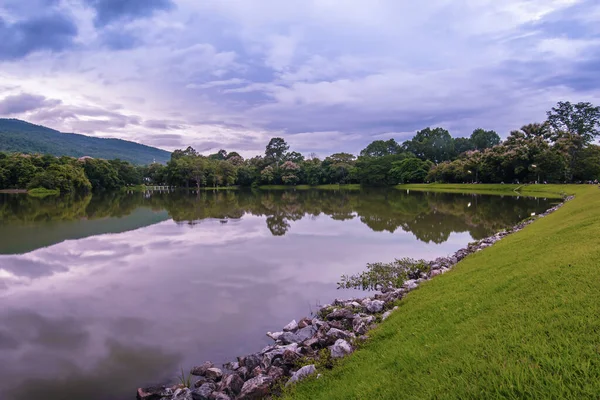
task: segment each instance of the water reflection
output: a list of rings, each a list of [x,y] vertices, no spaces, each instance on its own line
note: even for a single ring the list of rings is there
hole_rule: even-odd
[[[368,261],[391,261],[396,257],[430,258],[447,255],[471,241],[549,207],[544,200],[380,191],[342,192],[322,191],[296,192],[207,192],[196,195],[172,194],[136,195],[116,194],[94,197],[38,200],[27,197],[2,197],[0,208],[0,231],[3,253],[0,259],[0,398],[9,400],[42,399],[55,400],[68,398],[92,400],[131,399],[136,386],[173,378],[178,370],[209,359],[220,363],[256,350],[269,342],[263,333],[279,329],[291,319],[306,315],[315,304],[329,302],[337,296],[350,297],[359,292],[335,290],[339,275],[360,272]]]
[[[196,224],[208,218],[218,218],[224,223],[231,219],[238,219],[247,214],[265,217],[265,222],[273,236],[284,236],[291,228],[291,222],[324,214],[338,221],[358,219],[374,231],[394,232],[400,229],[413,234],[423,242],[444,243],[452,232],[468,232],[474,239],[480,239],[529,215],[547,209],[551,201],[542,199],[496,196],[417,192],[410,193],[396,190],[314,191],[229,191],[201,192],[195,195],[184,193],[127,194],[119,193],[97,196],[40,199],[19,195],[0,195],[0,236],[4,239],[0,244],[0,254],[24,253],[70,239],[77,239],[98,234],[123,232],[154,224],[171,218],[178,223]]]

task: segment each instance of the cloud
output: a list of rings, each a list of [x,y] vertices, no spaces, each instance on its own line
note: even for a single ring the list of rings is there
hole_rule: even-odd
[[[247,80],[238,78],[233,78],[225,80],[215,80],[200,84],[192,83],[186,85],[186,89],[205,89],[217,87],[227,86],[231,86],[240,85],[248,82]]]
[[[141,45],[142,41],[140,37],[135,33],[130,31],[123,31],[123,29],[113,28],[106,28],[100,35],[100,40],[103,45],[107,47],[111,50],[127,50],[132,49]]]
[[[158,138],[154,141],[211,150],[215,148],[260,153],[271,136],[282,136],[303,151],[320,153],[338,145],[341,150],[356,153],[371,140],[387,133],[402,141],[425,126],[444,125],[455,136],[469,135],[476,126],[496,130],[503,136],[522,124],[543,119],[547,110],[560,100],[600,102],[596,70],[599,64],[600,28],[596,22],[600,7],[595,0],[546,0],[468,1],[461,5],[443,0],[433,0],[422,6],[406,1],[383,0],[375,2],[359,0],[317,2],[261,0],[252,3],[182,0],[119,1],[113,0],[74,0],[46,3],[53,15],[69,15],[78,32],[73,45],[47,54],[32,54],[1,65],[0,86],[18,85],[20,90],[63,100],[63,105],[23,114],[51,122],[58,129],[153,142],[151,137],[174,129],[181,138]],[[31,11],[15,0],[0,16],[13,25],[32,19]],[[85,113],[92,108],[116,115],[90,116]],[[119,110],[110,108],[115,101],[122,105]]]
[[[61,100],[49,99],[43,96],[23,93],[21,94],[8,96],[0,100],[0,115],[10,115],[23,113],[43,108],[53,107],[61,103]]]
[[[116,21],[131,20],[142,18],[149,17],[159,11],[168,11],[175,7],[173,1],[168,0],[86,0],[84,1],[94,8],[96,12],[95,22],[96,26],[104,26]]]
[[[31,53],[44,50],[53,51],[61,51],[74,46],[74,40],[77,35],[78,31],[77,27],[73,20],[62,14],[55,13],[51,14],[32,18],[11,23],[4,20],[0,13],[0,56],[0,60],[13,60],[21,58]]]

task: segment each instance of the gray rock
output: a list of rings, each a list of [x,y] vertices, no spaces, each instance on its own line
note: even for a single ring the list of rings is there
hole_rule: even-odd
[[[214,381],[218,381],[222,378],[223,374],[222,370],[218,368],[208,368],[205,373],[205,377]]]
[[[231,371],[234,371],[240,368],[239,362],[228,362],[223,365],[224,368]]]
[[[245,382],[242,388],[241,393],[239,397],[240,400],[246,400],[261,399],[267,396],[270,392],[270,385],[273,381],[271,377],[263,375],[259,375]]]
[[[339,358],[343,357],[348,354],[350,354],[353,350],[350,344],[346,341],[342,339],[338,339],[335,343],[334,345],[328,347],[331,353],[331,357],[334,358]]]
[[[250,372],[248,368],[244,366],[236,370],[236,374],[238,374],[241,378],[242,380],[246,380],[249,376]]]
[[[279,379],[285,375],[285,371],[281,368],[276,366],[271,366],[268,371],[267,375],[273,379],[274,381]]]
[[[297,320],[292,320],[291,322],[286,325],[283,329],[284,332],[293,332],[297,330],[298,329],[298,325],[296,321]]]
[[[223,392],[232,397],[236,396],[241,392],[244,382],[237,374],[232,374],[224,377],[221,382],[218,389],[219,392]]]
[[[311,320],[307,318],[302,318],[298,323],[298,327],[301,329],[306,327],[307,326],[312,324]]]
[[[349,334],[351,333],[349,332],[335,328],[332,328],[325,334],[329,337],[331,337],[337,340],[338,339],[348,339],[352,337],[353,335]]]
[[[180,388],[176,390],[171,398],[171,400],[193,400],[193,396],[191,390],[188,388]]]
[[[153,400],[171,396],[173,393],[172,389],[161,386],[152,386],[154,387],[138,388],[137,393],[137,399],[142,400]]]
[[[204,375],[209,368],[212,368],[216,366],[211,362],[208,361],[202,364],[203,365],[193,367],[190,372],[191,375],[200,376],[204,376]]]
[[[417,288],[418,285],[416,280],[413,279],[405,281],[403,286],[407,289],[409,290],[413,290],[413,289]]]
[[[325,322],[317,318],[313,318],[312,323],[312,325],[317,327],[318,328],[319,328],[325,324]]]
[[[231,400],[231,397],[224,393],[213,393],[213,399],[216,400]]]
[[[213,382],[209,380],[204,377],[202,377],[196,381],[194,385],[195,388],[199,388],[200,387],[204,384],[210,382],[212,383]]]
[[[306,365],[301,368],[293,374],[286,384],[286,386],[299,381],[316,372],[316,370],[315,365]]]
[[[350,310],[345,308],[341,308],[341,309],[336,310],[327,315],[326,318],[330,320],[349,319],[353,319],[354,317],[354,313]]]
[[[276,341],[282,336],[284,332],[267,332],[267,336]]]
[[[260,355],[256,354],[252,354],[247,356],[240,359],[240,365],[244,366],[249,370],[247,371],[251,371],[255,368],[261,364],[262,357]]]
[[[217,386],[213,383],[205,383],[200,387],[191,391],[192,399],[195,400],[211,400],[212,393],[215,391],[216,387]]]
[[[390,310],[387,311],[382,314],[382,320],[384,320],[388,318],[392,313],[392,311]]]
[[[353,329],[356,334],[361,335],[365,334],[368,330],[368,328],[366,324],[359,319],[358,322],[354,323],[353,321]]]
[[[438,275],[442,274],[442,270],[432,270],[430,274],[431,277],[434,277]]]
[[[285,332],[280,336],[279,341],[285,344],[299,343],[300,341],[298,338],[294,333],[290,332]]]
[[[303,341],[311,338],[316,334],[318,329],[311,325],[309,325],[301,329],[296,332],[296,336],[298,337],[299,341],[298,343],[303,342]]]
[[[279,339],[279,340],[285,344],[297,344],[311,338],[316,334],[317,330],[316,326],[310,325],[299,330],[295,333],[289,332],[284,332]]]
[[[384,302],[380,300],[367,300],[364,304],[368,312],[373,313],[377,313],[382,311],[384,306]]]

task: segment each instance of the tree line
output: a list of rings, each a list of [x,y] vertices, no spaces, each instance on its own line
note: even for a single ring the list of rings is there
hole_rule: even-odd
[[[116,190],[126,186],[138,185],[142,183],[147,167],[135,166],[128,162],[117,159],[113,160],[96,159],[88,157],[76,158],[66,156],[58,157],[51,155],[33,155],[16,153],[10,154],[0,153],[0,189],[24,189],[43,188],[51,190],[58,190],[62,193],[83,193],[94,191]]]
[[[156,163],[146,166],[135,166],[125,161],[85,158],[57,157],[46,155],[0,154],[0,189],[15,188],[35,188],[58,189],[62,192],[77,192],[111,190],[126,186],[147,183],[200,189],[205,187],[279,185],[361,184],[367,186],[381,186],[405,183],[440,182],[483,182],[487,183],[538,182],[572,182],[597,180],[600,176],[600,147],[593,142],[600,134],[600,108],[589,103],[560,102],[547,113],[547,120],[541,123],[531,123],[511,132],[504,142],[495,131],[478,128],[467,138],[453,138],[447,130],[439,127],[421,129],[413,138],[399,144],[394,139],[373,141],[357,156],[343,152],[333,154],[321,160],[313,154],[307,157],[295,151],[281,138],[272,138],[266,146],[264,155],[244,159],[239,153],[222,150],[208,156],[201,155],[191,147],[174,151],[166,165]]]
[[[450,183],[459,182],[509,183],[516,182],[573,182],[597,180],[600,176],[600,147],[593,143],[599,134],[600,108],[589,103],[560,102],[547,113],[547,120],[541,123],[531,123],[511,132],[504,142],[495,131],[478,128],[467,138],[453,138],[447,130],[439,127],[422,129],[411,139],[399,144],[394,139],[373,141],[357,156],[344,152],[332,154],[322,160],[313,155],[306,157],[290,148],[283,138],[272,138],[266,147],[264,155],[244,159],[236,152],[228,153],[225,149],[208,156],[199,155],[192,147],[175,151],[166,166],[155,164],[149,167],[148,178],[153,182],[186,187],[200,187],[238,184],[242,186],[273,185],[295,185],[346,184],[355,183],[370,186],[380,186],[405,183],[440,182]]]

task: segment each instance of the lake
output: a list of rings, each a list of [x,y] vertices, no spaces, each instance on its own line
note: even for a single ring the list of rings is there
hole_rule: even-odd
[[[362,294],[354,290],[336,290],[340,275],[361,272],[367,263],[406,257],[430,259],[450,254],[474,240],[480,239],[554,205],[556,200],[510,196],[491,196],[386,190],[211,191],[196,193],[117,193],[94,196],[37,199],[26,195],[0,194],[0,397],[5,400],[58,399],[116,400],[135,398],[136,387],[174,380],[179,372],[208,360],[221,363],[258,351],[271,341],[264,333],[279,330],[291,320],[308,315],[321,304]]]

